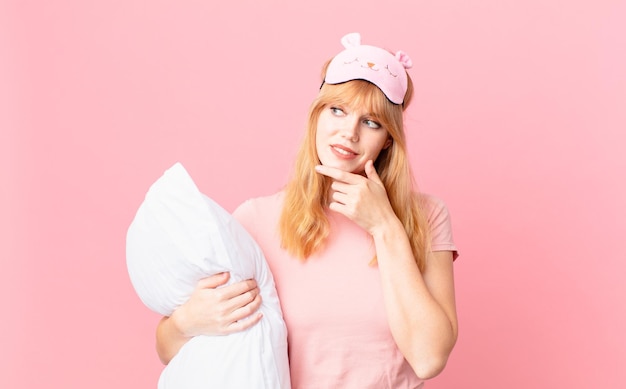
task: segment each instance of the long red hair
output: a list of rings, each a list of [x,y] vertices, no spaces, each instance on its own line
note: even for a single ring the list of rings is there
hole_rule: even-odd
[[[340,105],[360,106],[376,114],[377,119],[388,132],[392,139],[391,147],[382,150],[375,162],[376,169],[385,187],[393,210],[402,223],[409,238],[413,254],[420,270],[424,270],[426,254],[429,249],[429,230],[421,198],[414,190],[413,176],[410,170],[403,124],[403,113],[411,99],[413,91],[412,82],[409,77],[409,86],[402,105],[397,105],[390,102],[378,87],[366,81],[355,80],[335,85],[324,84],[310,108],[306,134],[296,158],[294,172],[285,189],[285,198],[279,224],[282,245],[290,254],[305,260],[312,254],[322,249],[329,232],[329,223],[325,211],[329,201],[328,195],[331,179],[315,172],[314,167],[320,163],[315,143],[318,118],[323,109],[330,105]]]

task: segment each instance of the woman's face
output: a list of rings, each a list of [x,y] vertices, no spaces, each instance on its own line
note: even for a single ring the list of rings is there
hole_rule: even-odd
[[[328,105],[323,108],[318,119],[316,135],[316,145],[318,156],[322,165],[333,167],[356,174],[364,174],[365,163],[369,160],[376,161],[380,151],[390,146],[392,142],[388,132],[380,123],[373,114],[360,107],[356,107],[333,105]]]

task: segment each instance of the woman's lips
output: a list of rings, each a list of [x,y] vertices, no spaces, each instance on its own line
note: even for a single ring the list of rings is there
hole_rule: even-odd
[[[357,153],[351,149],[341,145],[335,144],[330,147],[334,155],[341,159],[347,159],[345,160],[354,159],[357,155]]]

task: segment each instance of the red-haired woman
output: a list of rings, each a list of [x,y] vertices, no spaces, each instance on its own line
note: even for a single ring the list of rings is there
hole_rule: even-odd
[[[375,46],[361,45],[359,34],[349,34],[342,39],[345,49],[324,66],[322,87],[310,110],[305,138],[297,157],[291,180],[283,191],[270,196],[245,201],[234,213],[262,248],[273,274],[288,331],[289,354],[292,388],[310,388],[421,388],[424,381],[442,371],[457,339],[457,319],[454,294],[453,261],[457,255],[446,205],[437,198],[417,192],[414,187],[407,154],[402,116],[411,99],[413,88],[406,70],[412,64],[404,52],[391,53]],[[228,280],[228,274],[218,274],[201,281],[189,301],[160,322],[157,331],[157,350],[164,363],[168,362],[190,337],[201,334],[220,335],[244,330],[263,319],[257,311],[260,300],[254,279],[218,288]]]

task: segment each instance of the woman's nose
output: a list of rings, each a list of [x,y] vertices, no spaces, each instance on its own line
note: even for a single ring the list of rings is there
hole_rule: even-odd
[[[351,120],[346,120],[342,129],[342,136],[346,139],[351,140],[349,141],[355,142],[359,140],[359,136],[358,135],[359,128],[358,123],[359,125],[358,119],[349,119]]]

